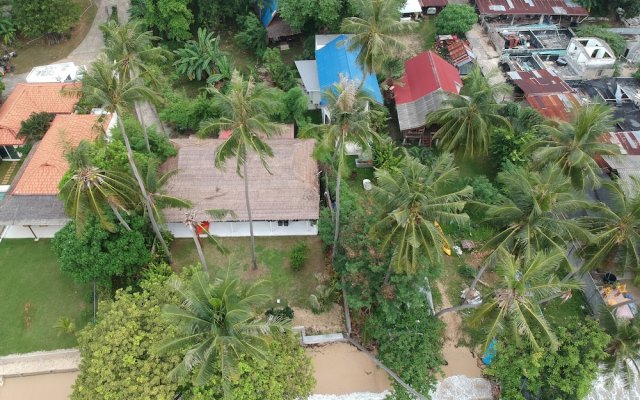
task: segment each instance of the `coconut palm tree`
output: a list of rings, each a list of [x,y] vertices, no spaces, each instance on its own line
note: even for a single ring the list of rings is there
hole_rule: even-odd
[[[67,153],[70,160],[70,178],[60,187],[60,196],[64,202],[65,211],[75,222],[78,233],[81,233],[86,224],[89,215],[94,215],[105,229],[111,232],[115,231],[115,227],[104,211],[109,207],[120,222],[127,230],[132,230],[119,212],[134,208],[139,199],[133,188],[132,178],[127,174],[119,172],[102,170],[89,164],[86,157],[76,155],[87,150],[88,142],[81,142],[77,150],[72,153]]]
[[[188,282],[173,276],[167,284],[177,293],[179,303],[165,305],[162,314],[178,328],[177,336],[162,343],[156,350],[160,353],[175,350],[184,351],[184,359],[171,373],[171,377],[182,377],[192,372],[193,385],[199,386],[208,383],[215,372],[220,370],[225,397],[230,399],[230,383],[237,374],[238,363],[241,353],[264,359],[270,336],[278,332],[283,332],[289,329],[287,322],[276,318],[263,319],[261,309],[270,301],[270,296],[266,294],[264,282],[259,281],[250,285],[241,283],[239,279],[230,277],[216,278],[211,281],[208,273],[197,271]]]
[[[633,179],[628,187],[623,187],[619,182],[605,181],[597,194],[607,203],[599,203],[595,208],[584,220],[593,231],[595,236],[594,243],[583,267],[585,271],[594,269],[605,260],[614,260],[623,268],[631,268],[640,271],[640,181]]]
[[[377,184],[373,186],[372,193],[384,211],[380,221],[373,226],[372,233],[383,240],[383,249],[391,248],[392,255],[387,273],[384,280],[384,284],[388,283],[391,272],[413,273],[420,268],[424,268],[426,262],[435,265],[442,261],[442,248],[448,245],[448,240],[437,224],[453,224],[462,225],[468,223],[468,215],[462,212],[467,200],[472,196],[473,191],[470,185],[456,191],[454,183],[458,176],[458,171],[454,164],[453,156],[449,153],[444,153],[427,166],[407,155],[395,170],[376,170],[375,175]]]
[[[172,177],[179,171],[172,170],[160,175],[158,174],[159,164],[156,159],[149,159],[147,166],[147,170],[145,176],[145,187],[155,219],[161,223],[164,223],[164,217],[160,211],[165,208],[177,208],[186,209],[192,207],[191,201],[166,194],[163,187],[168,181]]]
[[[602,310],[599,314],[599,319],[602,326],[612,339],[605,350],[610,356],[604,361],[604,372],[611,378],[620,377],[627,387],[636,382],[640,371],[640,366],[637,364],[640,359],[640,319],[636,317],[630,320],[616,319],[609,310]]]
[[[355,12],[360,16],[343,19],[341,27],[342,32],[353,34],[346,43],[350,51],[359,51],[357,61],[363,69],[365,75],[380,71],[385,60],[395,55],[407,47],[396,37],[417,28],[417,22],[411,21],[404,22],[400,20],[399,3],[395,1],[379,0],[359,0],[353,3]]]
[[[550,346],[553,350],[557,349],[557,339],[539,306],[539,302],[552,296],[563,293],[570,294],[571,290],[580,288],[579,282],[572,280],[561,280],[557,278],[556,271],[565,254],[559,250],[548,252],[526,253],[519,257],[515,256],[503,249],[499,249],[496,271],[498,282],[492,286],[491,292],[483,298],[483,304],[477,308],[470,321],[472,325],[488,327],[486,340],[483,348],[483,352],[492,340],[499,335],[510,335],[517,341],[523,338],[536,350],[540,347],[536,334],[541,334],[548,339]]]
[[[148,80],[153,86],[157,85],[157,80],[154,73],[148,65],[158,65],[167,61],[172,54],[161,47],[154,45],[160,38],[153,35],[152,31],[147,31],[142,20],[134,19],[121,26],[113,20],[101,26],[101,30],[105,33],[105,44],[104,53],[108,59],[114,61],[116,69],[120,75],[120,79],[129,80],[141,76]],[[137,114],[143,128],[143,134],[148,152],[151,152],[149,141],[142,113]]]
[[[536,251],[557,251],[566,253],[568,243],[573,241],[585,243],[591,242],[592,237],[582,221],[573,218],[577,212],[588,209],[591,205],[589,201],[574,191],[569,178],[565,176],[557,166],[551,165],[539,172],[516,168],[498,174],[498,181],[505,189],[504,201],[496,205],[484,205],[486,220],[501,230],[485,243],[484,250],[498,249],[488,257],[470,287],[474,290],[477,283],[488,266],[492,265],[499,250],[504,250],[511,253],[523,256],[531,255]]]
[[[615,122],[612,110],[608,105],[599,103],[592,103],[578,109],[571,123],[563,121],[549,120],[538,129],[548,135],[546,139],[532,145],[530,149],[536,151],[532,154],[536,165],[546,165],[550,163],[558,163],[564,173],[571,177],[572,182],[578,191],[600,186],[602,172],[596,161],[597,156],[619,154],[619,149],[617,145],[604,142],[602,136],[613,129]]]
[[[207,89],[213,96],[212,100],[216,109],[220,111],[219,118],[207,120],[201,124],[200,134],[218,133],[222,130],[232,131],[230,137],[216,149],[214,163],[217,169],[223,167],[229,159],[235,158],[236,172],[244,180],[245,200],[250,230],[253,269],[257,269],[257,264],[254,233],[250,202],[250,193],[247,163],[250,153],[255,153],[260,160],[264,168],[268,170],[267,158],[272,157],[273,153],[271,148],[262,138],[269,138],[281,132],[281,126],[270,121],[269,116],[273,115],[278,106],[277,99],[274,89],[266,87],[263,83],[257,83],[251,78],[245,81],[238,71],[234,71],[228,90],[225,94],[217,88],[211,86]]]
[[[348,147],[358,147],[363,153],[371,150],[371,142],[375,139],[376,135],[370,123],[370,115],[373,111],[368,106],[373,101],[359,86],[357,82],[341,77],[340,81],[327,90],[324,95],[330,117],[330,124],[311,126],[308,131],[319,134],[319,142],[316,154],[331,154],[331,158],[336,170],[335,207],[334,224],[335,222],[333,254],[334,258],[337,251],[340,226],[340,191],[342,179],[349,170],[348,161]]]
[[[217,239],[211,234],[206,226],[197,218],[198,214],[198,210],[191,210],[185,214],[185,224],[189,229],[192,235],[197,252],[200,259],[203,272],[208,272],[207,262],[200,241],[199,231],[205,234],[221,253],[226,253],[227,251]],[[216,210],[207,210],[207,213],[217,219],[222,218],[229,214],[234,215],[234,213],[229,210],[218,209]]]
[[[127,152],[127,157],[134,177],[142,196],[143,204],[149,217],[153,230],[158,241],[161,245],[170,263],[171,261],[171,254],[163,237],[152,207],[152,201],[146,190],[145,183],[135,162],[130,142],[125,130],[122,115],[131,109],[136,101],[148,100],[153,101],[158,98],[157,94],[144,83],[140,77],[129,80],[121,79],[120,75],[114,71],[105,59],[101,58],[94,62],[90,71],[82,77],[82,85],[69,91],[73,94],[84,94],[87,101],[102,105],[107,112],[115,113]]]

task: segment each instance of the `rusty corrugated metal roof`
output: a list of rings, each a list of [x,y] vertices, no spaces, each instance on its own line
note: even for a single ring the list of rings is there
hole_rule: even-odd
[[[476,4],[481,15],[534,15],[539,14],[555,16],[588,16],[589,14],[585,8],[570,0],[476,0]]]

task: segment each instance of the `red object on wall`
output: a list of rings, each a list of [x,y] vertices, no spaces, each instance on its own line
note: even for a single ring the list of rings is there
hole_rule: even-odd
[[[198,235],[207,234],[209,231],[210,224],[209,221],[201,221],[196,227],[196,232]]]

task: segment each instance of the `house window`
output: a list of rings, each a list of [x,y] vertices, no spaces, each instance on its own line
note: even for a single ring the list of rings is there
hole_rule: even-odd
[[[278,220],[277,223],[278,221],[278,226],[281,227],[285,227],[289,226],[289,221],[287,220]]]

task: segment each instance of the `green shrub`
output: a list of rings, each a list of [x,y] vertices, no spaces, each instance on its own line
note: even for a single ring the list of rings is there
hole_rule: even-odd
[[[311,309],[313,313],[318,314],[327,311],[334,301],[335,293],[332,287],[325,285],[318,285],[315,290],[315,292],[309,296],[309,302]]]
[[[289,65],[284,64],[281,57],[281,51],[277,48],[269,48],[264,51],[263,58],[264,65],[268,72],[275,86],[286,91],[298,85],[293,68]]]
[[[468,280],[473,280],[475,277],[477,273],[476,269],[466,264],[461,264],[457,266],[457,271],[458,273],[463,279]]]
[[[294,312],[292,308],[288,306],[284,306],[286,307],[276,308],[271,308],[266,311],[265,314],[267,317],[271,316],[282,319],[292,320],[294,316]]]
[[[265,50],[267,41],[267,34],[265,29],[254,13],[250,13],[244,16],[238,16],[237,20],[237,24],[239,28],[239,32],[234,35],[234,40],[239,47],[260,57]]]
[[[292,248],[289,254],[289,257],[291,268],[297,271],[303,268],[305,264],[309,257],[309,253],[310,249],[308,245],[305,241],[300,241]]]
[[[465,4],[449,4],[436,16],[435,23],[437,34],[443,35],[450,34],[465,35],[472,27],[476,22],[478,18],[474,8],[472,6]]]
[[[26,120],[22,121],[18,135],[20,137],[24,137],[27,143],[33,143],[41,139],[48,130],[55,115],[51,113],[41,112],[35,113],[34,111]]]

